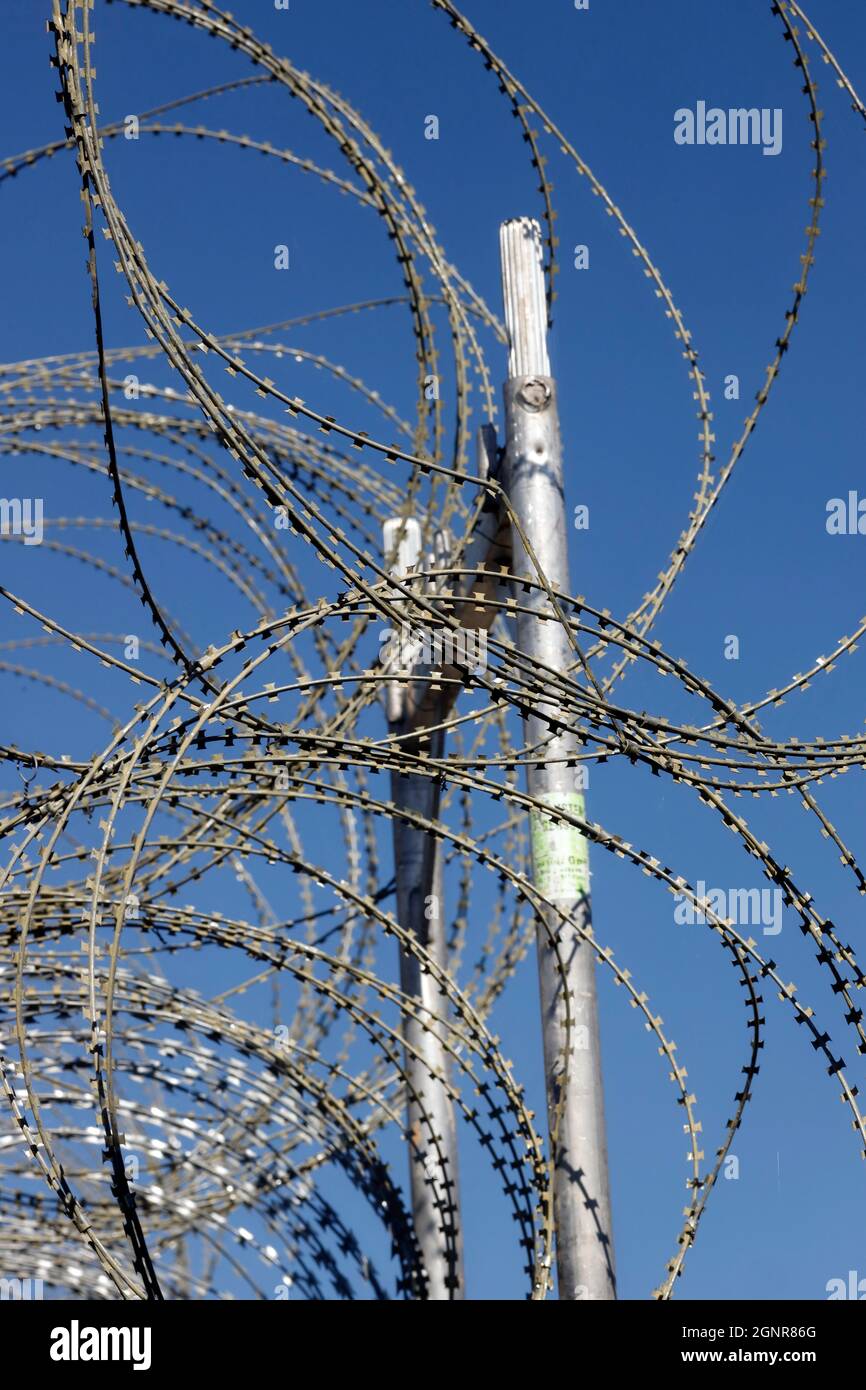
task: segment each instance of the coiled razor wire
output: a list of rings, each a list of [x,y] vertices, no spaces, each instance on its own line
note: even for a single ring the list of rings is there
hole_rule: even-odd
[[[125,126],[99,118],[93,62],[93,0],[54,0],[49,29],[66,128],[52,143],[0,161],[0,183],[54,156],[75,160],[80,175],[96,349],[0,365],[0,452],[94,475],[110,493],[115,516],[51,516],[44,549],[137,596],[154,631],[130,660],[125,633],[70,629],[26,596],[0,587],[20,634],[0,645],[0,670],[78,703],[106,728],[92,758],[0,744],[18,783],[2,797],[2,1078],[10,1119],[0,1132],[0,1265],[80,1297],[137,1299],[247,1297],[426,1298],[428,1277],[391,1156],[394,1136],[434,1174],[443,1142],[407,1067],[406,1019],[437,1031],[451,1070],[433,1073],[485,1153],[511,1213],[531,1299],[548,1295],[553,1237],[549,1155],[488,1017],[532,943],[539,907],[565,920],[529,879],[523,768],[546,751],[522,745],[519,716],[552,693],[588,764],[619,758],[688,787],[732,832],[797,915],[860,1053],[866,1052],[861,970],[852,947],[730,802],[743,795],[796,794],[864,893],[864,873],[817,801],[817,785],[865,762],[862,735],[778,743],[762,732],[756,715],[832,672],[866,632],[866,617],[808,669],[741,707],[729,702],[649,635],[753,433],[794,336],[815,257],[825,171],[822,117],[804,43],[813,42],[861,120],[866,109],[839,63],[795,0],[770,4],[801,83],[814,157],[804,249],[767,373],[728,459],[715,458],[710,399],[690,329],[636,230],[563,132],[451,0],[431,1],[481,60],[513,112],[538,182],[550,315],[555,302],[556,216],[545,151],[552,143],[589,184],[631,250],[672,328],[697,408],[700,448],[695,499],[658,580],[623,620],[551,587],[543,573],[483,596],[462,556],[477,518],[495,506],[520,530],[500,483],[473,470],[470,396],[494,419],[497,369],[482,344],[505,342],[498,318],[450,261],[419,199],[380,137],[347,101],[208,0],[124,0],[222,42],[251,62],[255,75],[189,94],[140,114],[140,136],[218,141],[290,165],[380,216],[397,258],[401,293],[216,336],[158,279],[111,189],[103,154]],[[857,1088],[822,1022],[756,943],[714,912],[676,870],[603,826],[545,806],[544,811],[694,904],[728,956],[744,992],[747,1028],[729,1119],[707,1154],[685,1066],[641,986],[587,926],[583,936],[655,1039],[688,1141],[688,1204],[654,1296],[670,1298],[753,1090],[764,1036],[764,989],[772,988],[810,1039],[866,1147]],[[375,652],[382,625],[454,629],[455,593],[491,608],[487,666],[415,677],[464,692],[445,719],[447,757],[427,738],[385,732],[382,693],[400,677]],[[415,421],[404,421],[380,388],[291,340],[308,323],[409,309],[419,381]],[[444,967],[395,919],[390,871],[380,863],[383,832],[397,816],[436,837],[457,890]],[[165,118],[180,108],[268,84],[296,98],[338,147],[342,173],[248,135]],[[254,616],[201,651],[172,610],[172,591],[143,557],[152,541],[213,568]],[[541,590],[575,653],[566,675],[532,664],[513,643],[515,615]],[[642,662],[706,707],[692,725],[623,704],[619,681]],[[100,299],[112,260],[149,341],[122,350],[105,344]],[[354,1188],[384,1232],[394,1267],[379,1268],[334,1205],[334,1174]],[[434,1019],[384,972],[394,940],[435,981],[442,1003]],[[386,772],[414,773],[442,789],[435,820],[396,805],[377,791]],[[383,522],[395,516],[420,519],[425,559],[397,577],[381,543]],[[288,394],[265,372],[290,359],[319,372],[314,405]],[[176,900],[229,878],[248,905],[242,916]],[[332,385],[381,418],[382,439],[326,412]],[[453,421],[424,385],[440,371],[442,310],[456,392]],[[297,546],[329,570],[318,594],[274,534],[277,508]],[[219,370],[255,389],[280,418],[228,403],[214,384]],[[468,929],[482,869],[497,885],[483,941]],[[445,1244],[455,1248],[458,1217],[450,1183],[432,1183]],[[136,687],[141,703],[106,706],[95,664]],[[226,988],[210,999],[196,986],[195,951],[219,961]],[[37,664],[63,647],[82,656],[80,686]],[[143,382],[129,400],[129,371],[169,363],[182,389]],[[89,550],[87,536],[118,526],[123,564]],[[269,992],[274,1023],[239,1012],[241,994]],[[433,552],[440,531],[454,537],[450,553]],[[138,501],[151,503],[151,522],[132,519]],[[410,1098],[420,1123],[405,1127]]]

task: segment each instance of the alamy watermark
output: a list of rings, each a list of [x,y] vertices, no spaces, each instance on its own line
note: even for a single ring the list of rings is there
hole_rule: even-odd
[[[849,1270],[847,1280],[838,1277],[828,1280],[825,1286],[828,1301],[839,1300],[848,1300],[861,1301],[866,1300],[866,1279],[860,1278],[857,1270]]]
[[[393,673],[409,675],[414,667],[421,665],[436,669],[446,667],[467,668],[472,674],[482,674],[487,668],[487,631],[482,629],[454,628],[415,628],[408,624],[402,624],[397,629],[387,628],[380,632],[380,658],[384,666]]]
[[[59,1325],[52,1330],[49,1356],[52,1361],[118,1361],[131,1362],[134,1371],[147,1370],[151,1365],[151,1344],[152,1330],[148,1327],[81,1326],[77,1319],[73,1319],[68,1327]]]
[[[783,112],[781,108],[708,108],[706,101],[699,100],[694,111],[690,108],[678,108],[674,114],[674,141],[680,145],[761,145],[763,156],[777,156],[782,150]]]
[[[0,536],[22,536],[26,545],[40,545],[43,538],[43,498],[0,498]]]
[[[43,1280],[39,1278],[0,1277],[0,1301],[20,1301],[43,1300]]]
[[[727,890],[718,888],[708,890],[705,881],[699,880],[696,886],[697,905],[684,892],[675,894],[674,920],[679,924],[708,924],[707,910],[720,920],[731,922],[736,926],[760,926],[764,935],[775,936],[782,930],[782,917],[783,895],[781,889],[733,888]]]
[[[847,498],[830,498],[826,504],[827,515],[825,525],[826,532],[831,535],[866,535],[866,498],[860,498],[856,490],[849,490]]]

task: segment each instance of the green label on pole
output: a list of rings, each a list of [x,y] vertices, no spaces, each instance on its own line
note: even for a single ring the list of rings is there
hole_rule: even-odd
[[[574,900],[589,892],[588,841],[578,828],[564,821],[556,822],[542,811],[532,811],[531,816],[531,842],[535,885],[543,895],[552,901]],[[539,800],[548,806],[585,819],[584,795],[580,792],[550,792],[542,795]]]

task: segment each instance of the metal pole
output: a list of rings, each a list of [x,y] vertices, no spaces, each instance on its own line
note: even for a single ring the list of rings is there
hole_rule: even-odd
[[[569,918],[564,927],[557,914],[545,909],[537,928],[538,963],[549,1123],[562,1096],[567,1032],[563,981],[549,938],[555,932],[565,969],[572,1018],[565,1098],[554,1157],[554,1213],[559,1299],[614,1300],[616,1293],[594,954],[574,927],[590,923],[588,844],[578,830],[533,810],[531,830],[534,885]],[[503,487],[550,587],[570,593],[561,447],[555,385],[550,375],[546,341],[546,314],[539,225],[529,218],[506,221],[500,230],[505,317],[510,348],[508,381],[505,386],[506,449],[502,475]],[[551,737],[548,721],[563,717],[555,698],[540,701],[523,722],[527,745],[545,744],[540,762],[528,766],[528,792],[545,805],[584,817],[584,796],[567,761],[581,746],[568,731]],[[545,593],[515,585],[518,602],[526,611],[517,614],[517,642],[522,654],[562,673],[575,660],[572,646]],[[513,535],[513,573],[538,581],[536,571],[515,529]]]
[[[443,1016],[445,1001],[432,977],[421,970],[417,957],[400,948],[400,980],[403,993],[417,1001],[419,1018],[404,1016],[405,1068],[408,1086],[407,1127],[410,1138],[410,1187],[414,1226],[428,1279],[427,1298],[432,1301],[460,1300],[464,1297],[462,1225],[460,1215],[456,1121],[453,1104],[442,1082],[450,1077],[450,1060],[437,1023]],[[414,935],[441,968],[447,967],[441,842],[425,830],[396,816],[392,821],[398,922]],[[435,820],[439,815],[440,789],[435,778],[392,772],[391,784],[394,806],[418,813],[426,820]],[[396,573],[405,573],[420,557],[420,532],[415,520],[395,519],[385,525],[386,554],[400,536]],[[389,682],[386,696],[390,731],[403,734],[412,731],[407,708],[407,686]],[[441,730],[425,737],[423,726],[403,747],[439,759],[445,742]],[[430,725],[438,724],[443,712],[435,700],[428,714]]]
[[[453,1104],[444,1086],[435,1077],[449,1077],[450,1059],[436,1027],[445,1003],[433,978],[421,970],[417,958],[400,949],[401,991],[419,1001],[421,1018],[405,1017],[403,1031],[408,1047],[405,1066],[411,1089],[407,1102],[407,1125],[410,1136],[410,1185],[414,1225],[429,1279],[427,1298],[434,1301],[463,1299],[462,1227],[460,1217],[456,1123]],[[444,917],[441,844],[427,832],[395,817],[393,824],[398,919],[444,969],[447,965]],[[435,819],[438,814],[439,788],[433,781],[413,774],[406,776],[392,774],[392,795],[395,805],[419,812],[426,818]],[[431,738],[431,755],[441,756],[441,735]]]
[[[410,1148],[410,1182],[414,1223],[429,1278],[428,1296],[432,1301],[464,1298],[463,1243],[459,1196],[457,1132],[454,1107],[443,1085],[430,1075],[449,1076],[450,1059],[435,1029],[406,1018],[403,1035],[420,1056],[406,1050],[407,1077],[414,1092],[407,1101],[407,1126],[416,1144]],[[395,817],[393,828],[398,921],[413,933],[441,967],[447,967],[441,843],[426,832]],[[511,569],[511,530],[499,508],[480,516],[463,557],[464,578],[449,583],[437,596],[437,605],[466,631],[486,631],[509,596],[501,576]],[[435,660],[443,681],[430,680],[431,668],[423,656],[409,654],[407,681],[386,683],[386,701],[390,730],[403,736],[403,747],[439,759],[444,752],[444,735],[440,727],[456,704],[460,672],[445,660]],[[383,542],[386,555],[393,555],[392,573],[403,575],[421,559],[421,533],[416,519],[394,517],[385,523]],[[392,799],[396,805],[433,820],[439,813],[439,785],[418,774],[393,775]],[[423,975],[414,957],[400,950],[401,989],[422,1003],[425,1023],[442,1016],[443,1001],[429,975]],[[478,476],[488,477],[496,467],[497,444],[493,426],[482,425],[477,438]],[[437,1143],[431,1147],[429,1129],[423,1125],[423,1109],[432,1117]],[[448,1216],[451,1232],[443,1230],[443,1212]],[[418,735],[418,742],[405,740],[408,734]]]

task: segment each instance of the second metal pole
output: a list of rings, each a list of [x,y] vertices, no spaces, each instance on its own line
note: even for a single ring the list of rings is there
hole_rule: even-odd
[[[405,1065],[410,1090],[407,1099],[407,1124],[410,1140],[410,1182],[414,1224],[429,1282],[427,1296],[432,1302],[463,1299],[463,1235],[460,1220],[456,1121],[453,1104],[440,1078],[449,1077],[451,1061],[440,1034],[446,1002],[432,976],[422,970],[414,954],[400,950],[401,990],[420,1005],[421,1017],[405,1016],[403,1030],[408,1047]],[[398,918],[444,970],[447,966],[441,844],[430,832],[396,817],[393,823]],[[439,787],[430,777],[392,773],[392,794],[395,804],[433,821],[439,813]],[[430,757],[442,757],[442,731],[431,736]]]

